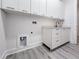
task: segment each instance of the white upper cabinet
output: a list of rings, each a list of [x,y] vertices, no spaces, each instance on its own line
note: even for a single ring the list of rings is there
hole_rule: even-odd
[[[63,18],[64,14],[64,5],[63,1],[57,0],[47,0],[47,16],[50,17],[59,18]]]
[[[46,15],[46,0],[31,0],[31,13],[34,14],[44,16]]]
[[[18,6],[17,1],[17,0],[2,0],[2,8],[5,9],[16,10],[17,10],[17,6],[18,8],[17,4]]]
[[[46,6],[46,0],[40,0],[40,15],[42,16],[46,16],[46,9],[47,11]]]
[[[55,3],[56,3],[55,0],[47,0],[47,16],[49,17],[53,17],[55,13],[55,6],[56,8]],[[54,12],[54,13],[53,14],[53,12]]]
[[[18,8],[21,12],[30,13],[30,0],[18,0],[19,4],[18,3]]]
[[[39,15],[40,13],[40,0],[31,0],[31,13],[34,14]]]
[[[64,10],[65,12],[64,8],[65,10],[64,2],[59,0],[2,0],[2,8],[5,9],[18,11],[26,13],[29,13],[37,15],[50,17],[54,18],[58,18],[63,19],[64,17]]]

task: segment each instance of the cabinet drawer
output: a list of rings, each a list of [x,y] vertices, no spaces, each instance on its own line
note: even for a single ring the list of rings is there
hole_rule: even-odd
[[[53,35],[58,34],[59,34],[61,30],[59,29],[53,29],[52,31],[52,35],[55,34]]]
[[[58,28],[54,29],[51,30],[53,31],[60,31],[60,29]]]
[[[53,41],[52,42],[53,45],[61,42],[60,40],[56,39]]]
[[[60,33],[56,32],[57,33],[52,33],[52,39],[59,39],[60,37]]]
[[[61,41],[57,39],[54,40],[56,41],[52,41],[52,49],[53,49],[59,46],[60,45],[62,44],[60,43]]]

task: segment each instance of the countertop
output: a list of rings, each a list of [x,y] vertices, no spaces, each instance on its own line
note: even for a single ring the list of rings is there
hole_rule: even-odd
[[[54,29],[72,29],[69,27],[56,27],[48,26],[44,26],[41,28],[45,28]]]

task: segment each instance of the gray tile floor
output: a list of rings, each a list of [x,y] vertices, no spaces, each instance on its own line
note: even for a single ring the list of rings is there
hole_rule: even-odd
[[[32,49],[26,50],[26,51],[15,54],[9,56],[5,59],[79,59],[79,44],[77,45],[71,44],[69,43],[59,48],[54,51],[49,51],[46,47],[42,46],[37,47]]]

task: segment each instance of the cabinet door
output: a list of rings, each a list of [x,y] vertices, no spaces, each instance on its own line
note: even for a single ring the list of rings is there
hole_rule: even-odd
[[[19,4],[19,9],[18,7],[19,11],[27,13],[30,13],[30,0],[18,0]]]
[[[46,16],[46,0],[31,0],[31,13],[34,14],[44,16]]]
[[[40,0],[40,15],[42,16],[46,16],[46,9],[47,11],[46,6],[46,0]]]
[[[18,0],[2,0],[2,8],[5,9],[16,10],[17,10],[17,4],[18,6],[17,1]]]
[[[63,15],[64,12],[64,8],[63,5],[64,3],[62,1],[58,0],[47,0],[47,16],[50,17],[58,18],[63,17],[64,13]]]
[[[40,0],[31,0],[31,13],[34,14],[39,15],[40,13]]]
[[[54,3],[55,5],[55,0],[47,0],[47,16],[49,17],[53,17],[55,12],[54,11],[55,7]]]
[[[61,36],[61,40],[62,42],[60,43],[65,43],[69,41],[70,34],[69,29],[62,29]]]

